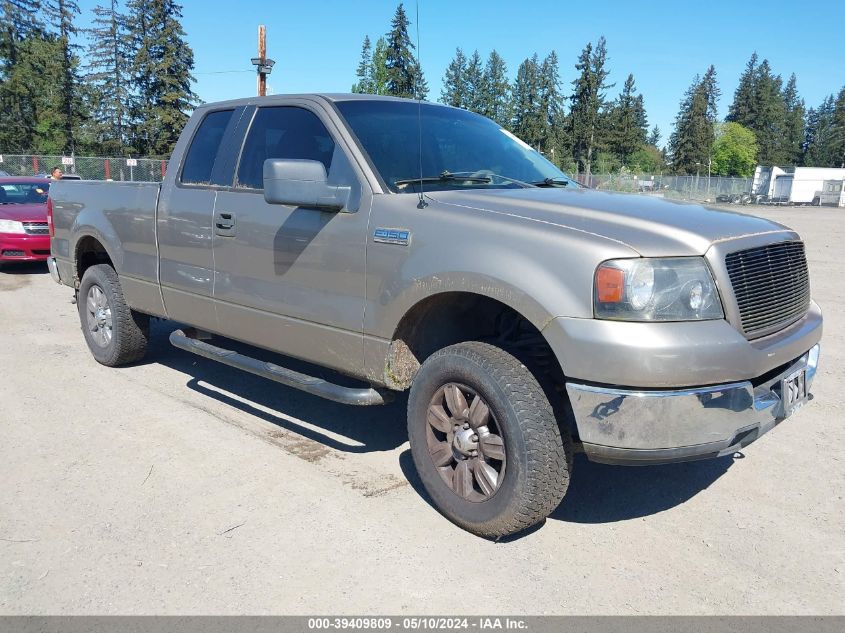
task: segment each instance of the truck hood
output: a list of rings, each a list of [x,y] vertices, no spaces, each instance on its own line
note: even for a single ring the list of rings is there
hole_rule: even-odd
[[[0,219],[7,220],[12,220],[20,222],[47,222],[47,209],[46,204],[0,204]]]
[[[696,204],[670,201],[650,196],[602,192],[586,189],[562,189],[527,188],[480,191],[438,191],[427,195],[436,202],[487,213],[503,215],[598,235],[625,245],[642,255],[654,257],[703,255],[713,243],[753,235],[790,231],[787,227],[768,220],[736,212],[712,209]]]

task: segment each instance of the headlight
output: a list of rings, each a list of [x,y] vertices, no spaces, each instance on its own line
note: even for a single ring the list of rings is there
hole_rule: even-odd
[[[703,258],[695,257],[611,260],[600,265],[595,274],[594,309],[596,318],[636,321],[675,321],[721,319],[724,315],[716,286],[709,268]]]
[[[15,234],[24,234],[25,232],[22,223],[17,221],[9,220],[0,220],[0,233]]]

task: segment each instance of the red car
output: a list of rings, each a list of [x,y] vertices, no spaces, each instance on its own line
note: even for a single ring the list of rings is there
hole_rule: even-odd
[[[50,254],[50,239],[47,218],[47,200],[50,183],[48,179],[29,177],[0,177],[0,264],[15,261],[46,261]]]

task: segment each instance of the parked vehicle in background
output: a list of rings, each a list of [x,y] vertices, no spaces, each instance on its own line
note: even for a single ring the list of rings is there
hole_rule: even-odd
[[[96,361],[111,367],[139,360],[146,353],[151,315],[192,326],[171,332],[170,342],[182,349],[335,401],[355,405],[381,405],[396,391],[409,390],[407,421],[413,460],[428,494],[442,514],[473,533],[492,538],[518,532],[546,518],[567,492],[576,447],[594,461],[641,465],[728,455],[748,445],[807,403],[818,362],[823,316],[811,298],[804,244],[794,231],[768,220],[645,196],[608,193],[581,188],[539,153],[489,119],[458,108],[369,95],[280,95],[204,105],[195,111],[176,146],[163,183],[55,182],[51,191],[52,258],[47,262],[54,280],[74,288],[84,337]],[[361,381],[359,386],[340,386],[228,348],[215,334],[338,371]]]
[[[822,190],[819,197],[819,204],[822,206],[828,206],[845,207],[845,179],[841,180],[828,180],[824,181]]]
[[[753,203],[753,196],[748,193],[733,193],[729,194],[720,194],[716,196],[716,202],[722,203],[739,204],[747,205]]]
[[[47,204],[50,181],[44,178],[20,177],[0,177],[0,263],[18,261],[46,261],[50,254],[50,240],[47,222]]]

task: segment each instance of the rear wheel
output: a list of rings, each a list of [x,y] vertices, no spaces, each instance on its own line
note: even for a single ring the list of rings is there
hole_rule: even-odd
[[[439,510],[453,522],[471,532],[489,538],[496,538],[521,531],[542,520],[557,507],[566,492],[571,468],[571,441],[562,435],[549,401],[534,375],[514,356],[495,346],[477,341],[447,347],[424,361],[412,385],[408,405],[408,423],[412,454],[420,479]]]
[[[145,356],[149,335],[149,316],[130,310],[124,298],[117,274],[111,266],[104,264],[90,266],[85,272],[79,289],[77,303],[83,332],[90,351],[96,360],[105,366],[117,366],[137,361]]]

